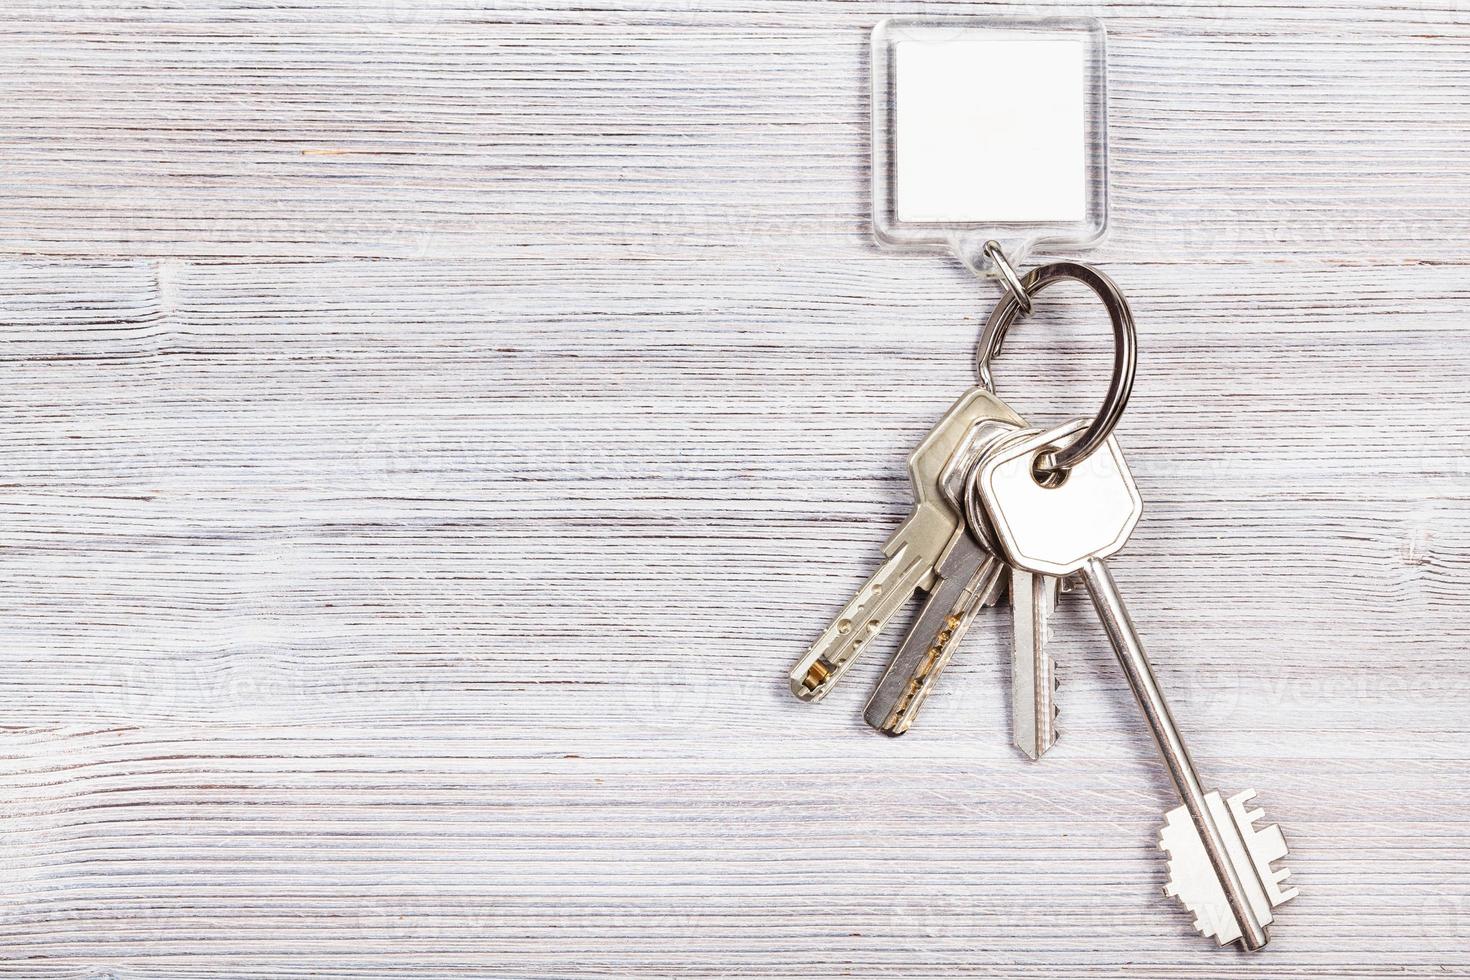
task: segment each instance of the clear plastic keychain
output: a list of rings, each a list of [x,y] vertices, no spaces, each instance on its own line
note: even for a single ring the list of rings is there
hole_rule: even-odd
[[[993,19],[898,17],[883,21],[873,30],[871,56],[873,124],[872,204],[874,237],[887,248],[951,252],[977,274],[1015,278],[1014,267],[1038,249],[1076,251],[1100,241],[1107,227],[1107,171],[1105,33],[1101,21],[1091,18]]]

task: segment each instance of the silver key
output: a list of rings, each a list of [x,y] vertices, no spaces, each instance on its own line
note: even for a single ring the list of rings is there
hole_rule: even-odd
[[[977,386],[957,400],[911,455],[908,465],[916,503],[914,511],[889,538],[882,549],[887,558],[801,658],[790,673],[790,690],[801,700],[816,701],[824,697],[865,646],[917,590],[928,590],[936,582],[936,567],[947,552],[956,532],[963,529],[963,518],[942,493],[939,482],[956,451],[982,424],[999,421],[1019,426],[1022,421],[992,393]]]
[[[1018,424],[996,421],[978,427],[952,457],[938,481],[945,498],[962,520],[936,570],[936,580],[919,614],[869,700],[864,715],[869,724],[885,734],[897,736],[908,730],[975,616],[982,609],[995,604],[1004,589],[1004,564],[996,557],[993,547],[963,521],[963,496],[966,473],[992,447],[1018,430]]]
[[[1063,576],[1080,572],[1184,806],[1167,814],[1159,845],[1169,853],[1170,878],[1165,890],[1196,916],[1195,928],[1221,945],[1240,939],[1246,949],[1259,949],[1267,943],[1266,927],[1273,919],[1273,909],[1297,894],[1280,886],[1289,873],[1270,864],[1286,855],[1286,845],[1278,827],[1254,828],[1262,811],[1245,812],[1243,803],[1254,795],[1250,790],[1223,803],[1218,793],[1204,789],[1152,671],[1135,628],[1104,559],[1121,549],[1141,516],[1142,502],[1116,442],[1110,436],[1095,453],[1076,463],[1058,486],[1039,482],[1034,468],[1043,455],[1069,443],[1087,424],[1079,421],[1024,439],[1009,441],[982,462],[975,484],[998,543],[1009,563],[1037,575]]]

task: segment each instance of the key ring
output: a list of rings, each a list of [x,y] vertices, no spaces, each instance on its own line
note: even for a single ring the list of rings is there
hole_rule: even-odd
[[[1113,372],[1103,405],[1089,426],[1069,445],[1053,453],[1044,454],[1037,464],[1042,474],[1062,474],[1091,455],[1108,439],[1121,417],[1129,399],[1136,369],[1137,346],[1135,324],[1128,303],[1114,282],[1102,272],[1081,263],[1062,261],[1037,267],[1029,272],[1007,291],[990,315],[983,330],[977,351],[977,366],[981,384],[993,393],[995,389],[990,362],[997,355],[1011,326],[1029,310],[1031,296],[1055,282],[1070,280],[1079,282],[1088,287],[1099,297],[1111,319],[1115,342]],[[1004,271],[1009,263],[999,266]]]
[[[1015,297],[1020,306],[1022,315],[1029,316],[1033,310],[1032,301],[1015,268],[1004,254],[998,242],[991,240],[983,245],[983,254],[992,263],[1011,294]]]

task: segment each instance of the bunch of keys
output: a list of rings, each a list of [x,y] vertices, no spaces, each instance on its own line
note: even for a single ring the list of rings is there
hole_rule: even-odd
[[[1017,747],[1038,760],[1055,742],[1053,664],[1046,650],[1049,618],[1066,583],[1079,582],[1089,594],[1183,805],[1167,813],[1158,840],[1169,859],[1166,891],[1194,915],[1196,929],[1222,946],[1237,941],[1251,951],[1265,946],[1274,909],[1297,894],[1283,885],[1289,871],[1272,865],[1288,853],[1280,828],[1260,825],[1262,810],[1245,808],[1254,790],[1227,798],[1204,789],[1105,560],[1122,548],[1141,516],[1142,501],[1112,432],[1127,405],[1137,360],[1133,315],[1115,284],[1101,272],[1075,262],[1052,262],[1019,277],[992,241],[985,250],[1001,271],[1009,289],[986,323],[977,353],[980,384],[957,400],[908,460],[916,507],[882,548],[886,559],[793,668],[790,689],[804,701],[822,700],[861,651],[917,592],[925,593],[925,602],[866,706],[867,723],[890,736],[905,733],[974,619],[1008,592],[1012,614],[1013,733]],[[1111,317],[1115,338],[1114,373],[1103,408],[1093,420],[1075,420],[1047,431],[1031,427],[995,395],[990,366],[1014,320],[1030,311],[1032,295],[1064,279],[1080,282],[1098,295]]]

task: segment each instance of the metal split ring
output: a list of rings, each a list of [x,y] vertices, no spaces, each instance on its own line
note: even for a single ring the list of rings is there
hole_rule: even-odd
[[[998,242],[990,240],[983,245],[983,254],[994,266],[1011,294],[1015,296],[1020,306],[1023,315],[1030,315],[1033,309],[1031,299],[1016,270],[1004,254]]]
[[[1108,439],[1122,415],[1130,396],[1136,369],[1137,346],[1135,325],[1129,305],[1114,282],[1102,272],[1081,263],[1062,261],[1034,268],[1005,294],[986,321],[977,350],[977,363],[980,382],[988,391],[995,391],[990,362],[999,352],[1007,332],[1019,317],[1029,312],[1030,296],[1054,283],[1066,280],[1076,281],[1088,287],[1099,297],[1111,319],[1115,340],[1113,373],[1102,407],[1086,429],[1066,446],[1042,457],[1038,466],[1044,472],[1063,473],[1087,458]],[[1001,270],[1010,269],[1008,262]]]

